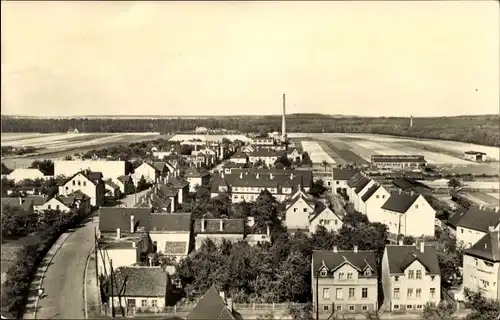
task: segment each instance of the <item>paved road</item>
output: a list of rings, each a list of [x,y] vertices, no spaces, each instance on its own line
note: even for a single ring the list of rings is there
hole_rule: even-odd
[[[98,215],[82,227],[72,232],[54,256],[51,264],[48,268],[43,280],[44,296],[39,302],[39,307],[36,316],[37,319],[84,319],[83,280],[85,265],[88,255],[93,245],[94,237],[94,227],[98,227]],[[134,199],[134,195],[130,195],[121,201],[128,205],[132,205]]]

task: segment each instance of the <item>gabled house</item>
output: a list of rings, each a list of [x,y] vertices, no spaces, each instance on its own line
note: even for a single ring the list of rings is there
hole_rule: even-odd
[[[143,176],[145,180],[148,183],[156,183],[159,179],[161,175],[160,176],[160,171],[152,164],[154,163],[147,162],[143,162],[140,166],[135,169],[133,174],[132,175],[136,185],[138,182]]]
[[[435,211],[422,195],[411,192],[407,193],[400,190],[391,193],[390,197],[385,202],[378,213],[374,215],[374,220],[371,222],[378,222],[386,224],[390,233],[397,235],[404,234],[402,235],[416,237],[429,236],[434,237],[435,231]]]
[[[463,286],[474,292],[480,293],[486,298],[500,301],[500,232],[492,227],[490,227],[489,232],[484,235],[481,239],[474,244],[470,248],[465,250],[463,260]]]
[[[360,181],[364,180],[365,178],[362,172],[358,172],[349,179],[346,183],[346,185],[345,192],[348,198],[348,200],[352,202],[354,197],[354,190],[356,189],[357,185]]]
[[[79,190],[85,194],[90,197],[90,201],[92,206],[99,206],[104,203],[105,189],[104,183],[102,179],[102,173],[98,172],[83,171],[77,173],[68,179],[59,186],[59,195],[68,195],[73,192]]]
[[[195,168],[187,168],[184,172],[184,177],[189,183],[189,191],[192,192],[196,192],[196,190],[197,186],[208,185],[208,184],[210,180],[210,174],[208,171],[204,170],[199,170]]]
[[[123,175],[113,179],[114,183],[119,186],[121,195],[125,195],[129,194],[134,193],[135,189],[134,181],[133,180],[132,176],[128,175]]]
[[[213,285],[198,301],[195,307],[190,311],[186,317],[186,320],[234,320],[238,319],[233,310],[233,306],[232,299],[226,299],[224,292],[218,292]]]
[[[390,194],[381,184],[375,183],[368,188],[361,197],[359,206],[358,211],[366,215],[370,221],[381,221],[382,218],[377,216],[381,211],[380,209],[390,196]]]
[[[246,164],[248,161],[248,156],[243,152],[236,152],[232,157],[231,155],[230,161],[234,163],[241,164]]]
[[[38,212],[48,210],[58,210],[65,214],[74,208],[82,214],[89,214],[91,211],[90,197],[89,197],[80,191],[78,190],[66,196],[56,196],[52,198],[47,200],[44,204],[34,206],[34,210]]]
[[[302,157],[302,154],[295,148],[292,149],[287,151],[287,157],[290,161],[294,162],[299,161],[301,161]]]
[[[224,239],[232,242],[236,242],[245,239],[245,223],[244,219],[207,219],[203,218],[201,219],[196,219],[194,223],[195,247],[197,251],[206,239],[210,239],[216,243],[220,243]]]
[[[438,304],[441,299],[441,282],[440,269],[437,255],[437,251],[434,246],[426,245],[421,241],[418,246],[410,245],[387,245],[384,252],[381,269],[382,271],[382,282],[385,300],[385,309],[392,312],[397,311],[415,311],[422,312],[424,305],[428,302]]]
[[[315,208],[315,209],[309,218],[309,232],[314,233],[317,229],[318,226],[323,226],[329,231],[338,231],[342,226],[343,216],[335,212],[330,208],[322,203],[318,203]]]
[[[265,164],[270,167],[274,166],[275,163],[282,154],[282,152],[278,152],[273,150],[259,149],[255,150],[255,151],[248,153],[249,163],[255,163],[259,161],[261,161]]]
[[[167,174],[158,185],[159,186],[164,185],[168,185],[178,190],[178,203],[184,203],[188,197],[189,195],[189,182],[186,180],[180,177],[175,174]]]
[[[20,182],[27,179],[32,180],[41,179],[45,179],[45,175],[38,169],[34,168],[17,168],[12,171],[7,177],[8,180],[12,180],[16,183]]]
[[[48,199],[43,196],[28,196],[24,197],[2,197],[1,199],[2,209],[6,206],[15,207],[20,207],[25,210],[28,211],[32,211],[30,210],[36,211],[37,207],[44,204],[47,200]]]
[[[120,186],[115,183],[110,179],[104,181],[105,189],[105,199],[109,199],[116,200],[121,198],[121,195]]]
[[[152,214],[150,217],[150,222],[149,235],[153,244],[154,251],[160,252],[160,253],[173,259],[178,262],[188,255],[191,243],[191,214],[187,213],[173,213],[171,214]]]
[[[313,199],[311,199],[302,194],[301,194],[289,202],[285,210],[285,225],[287,228],[288,232],[303,231],[308,232],[310,229],[310,217],[315,210],[316,204]]]
[[[145,311],[158,312],[168,305],[176,304],[173,295],[173,286],[169,275],[162,267],[146,267],[132,266],[130,267],[121,267],[116,269],[114,273],[115,277],[114,288],[114,292],[121,292],[121,302],[118,296],[114,296],[114,305],[117,306],[121,304],[126,310],[127,314],[134,314],[136,310],[141,310]],[[108,304],[111,305],[111,296]]]
[[[177,190],[173,189],[174,193],[169,197],[162,196],[165,194],[154,189],[159,187],[154,186],[152,190],[148,191],[145,195],[140,198],[134,206],[136,208],[150,208],[152,213],[173,213],[175,210],[177,204],[176,199]]]
[[[500,226],[500,212],[496,209],[491,209],[480,206],[472,206],[466,211],[460,211],[460,216],[456,217],[457,222],[456,237],[457,245],[466,247],[467,248],[471,247],[488,233],[491,226],[495,230],[499,230]]]
[[[355,175],[359,173],[359,170],[347,168],[332,168],[333,180],[332,190],[336,193],[340,193],[340,191],[348,192],[347,191],[347,187],[348,181],[352,179]]]
[[[360,209],[362,202],[362,197],[367,191],[375,182],[371,179],[367,177],[363,176],[354,186],[352,194],[353,195],[350,201],[354,204],[354,208],[358,211],[360,211]]]
[[[313,251],[311,268],[312,274],[311,285],[313,293],[313,308],[319,307],[319,313],[326,317],[334,312],[337,314],[354,313],[361,313],[376,312],[378,309],[378,280],[376,259],[373,251],[359,251],[356,245],[353,251],[340,251],[335,247],[330,251]]]

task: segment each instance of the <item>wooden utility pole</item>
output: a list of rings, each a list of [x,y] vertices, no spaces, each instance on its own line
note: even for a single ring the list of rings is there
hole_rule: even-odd
[[[98,254],[97,252],[99,248],[98,249],[98,244],[96,227],[94,227],[94,250],[96,274],[96,282],[99,289],[100,285],[99,280],[98,263]]]
[[[110,258],[109,264],[110,262],[111,275],[110,275],[111,293],[111,307],[112,315],[113,319],[115,317],[114,300],[114,287],[113,272],[112,261]]]

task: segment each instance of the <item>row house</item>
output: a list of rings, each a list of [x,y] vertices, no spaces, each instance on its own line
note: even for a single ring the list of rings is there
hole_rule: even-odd
[[[315,202],[314,200],[302,193],[297,196],[288,201],[285,212],[285,225],[288,231],[292,233],[298,231],[314,233],[320,225],[331,231],[338,231],[342,226],[343,216],[335,212],[330,208],[319,202]]]
[[[341,167],[339,168],[332,168],[332,189],[334,193],[347,192],[347,187],[348,181],[352,179],[355,175],[359,173],[359,170],[353,169],[351,168]]]
[[[221,242],[224,239],[231,242],[237,242],[245,238],[245,223],[244,219],[209,219],[203,218],[201,219],[196,219],[194,223],[195,249],[198,250],[202,245],[206,239],[210,239],[217,244]]]
[[[473,292],[480,293],[486,298],[491,299],[496,301],[500,301],[500,232],[490,225],[488,232],[479,240],[468,249],[465,250],[463,260],[463,286]]]
[[[274,146],[275,142],[276,141],[272,138],[258,137],[252,139],[251,144],[254,145],[270,146]]]
[[[313,297],[313,309],[317,308],[321,318],[331,315],[334,312],[338,314],[377,312],[378,308],[378,279],[376,259],[373,251],[360,251],[356,245],[354,249],[349,251],[341,251],[334,247],[332,251],[313,251],[311,269],[312,280],[311,282]]]
[[[472,206],[468,209],[459,211],[452,217],[456,222],[456,240],[458,246],[463,246],[466,248],[470,248],[486,235],[490,229],[499,230],[500,226],[500,213],[498,208],[492,209],[481,206]]]
[[[204,154],[200,153],[197,154],[185,155],[180,156],[187,162],[185,163],[190,164],[188,165],[192,167],[199,168],[205,166],[209,167],[215,164],[215,158],[212,156],[208,156]]]
[[[276,161],[280,158],[283,153],[277,151],[265,149],[258,149],[256,150],[248,153],[249,164],[250,163],[256,163],[259,161],[263,162],[265,164],[269,167],[271,167],[275,165]]]
[[[178,261],[188,255],[191,242],[191,215],[187,213],[153,213],[147,208],[113,208],[108,207],[100,209],[99,216],[99,231],[102,238],[110,238],[115,239],[114,244],[121,240],[134,239],[135,245],[124,246],[130,248],[136,248],[138,243],[137,238],[141,240],[141,247],[133,252],[146,252],[149,248],[151,252],[158,252],[163,255],[168,256]],[[130,262],[135,259],[132,253],[123,258]],[[120,259],[118,252],[115,258]]]
[[[211,196],[215,197],[222,193],[228,193],[234,203],[245,201],[254,201],[260,194],[264,190],[268,190],[278,201],[283,202],[299,188],[299,185],[308,191],[312,184],[312,177],[311,172],[303,171],[279,170],[241,170],[232,170],[230,174],[220,173],[220,176],[216,176],[212,185]]]
[[[384,303],[384,309],[393,312],[403,311],[406,312],[422,312],[426,303],[430,303],[439,304],[441,297],[441,281],[440,270],[436,248],[421,242],[418,246],[410,245],[387,245],[384,251],[381,268],[382,276],[382,283],[385,300]]]
[[[105,191],[105,185],[103,180],[103,176],[101,172],[92,172],[88,170],[84,170],[75,174],[68,179],[64,181],[60,182],[58,187],[59,195],[66,196],[78,190],[82,192],[86,195],[90,197],[90,201],[92,206],[99,206],[104,203]]]
[[[193,167],[185,169],[183,177],[189,182],[189,191],[192,192],[196,192],[197,187],[200,186],[204,186],[209,184],[210,178],[210,174],[208,171],[204,170],[199,170]]]
[[[83,215],[91,213],[91,205],[90,198],[85,194],[79,190],[77,190],[65,196],[59,195],[47,200],[46,202],[40,205],[35,205],[34,210],[39,212],[47,210],[58,210],[63,213],[66,213],[74,209],[78,210]]]

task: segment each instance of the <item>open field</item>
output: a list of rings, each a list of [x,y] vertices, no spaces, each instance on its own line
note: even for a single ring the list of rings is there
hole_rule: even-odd
[[[11,146],[15,147],[24,146],[33,146],[39,148],[38,152],[34,154],[18,156],[9,156],[2,158],[2,162],[8,167],[12,169],[22,167],[27,167],[33,160],[40,159],[56,159],[71,155],[77,152],[85,152],[89,150],[108,147],[146,140],[162,139],[169,139],[171,136],[164,136],[154,132],[147,132],[145,133],[58,133],[45,134],[33,133],[29,134],[25,133],[6,134],[2,134],[1,141],[2,146]]]
[[[215,135],[203,134],[175,134],[174,136],[169,139],[172,141],[181,141],[198,140],[212,142],[220,141],[224,138],[226,138],[232,141],[235,140],[239,140],[244,142],[248,142],[250,139],[244,135],[240,134]]]
[[[464,194],[466,198],[480,205],[482,205],[490,207],[499,207],[500,205],[500,200],[497,195],[496,197],[491,195],[491,193],[479,192],[468,192]]]
[[[325,161],[330,164],[336,164],[336,161],[326,153],[320,145],[315,141],[302,141],[301,143],[303,150],[309,154],[310,158],[313,163],[321,163]]]

